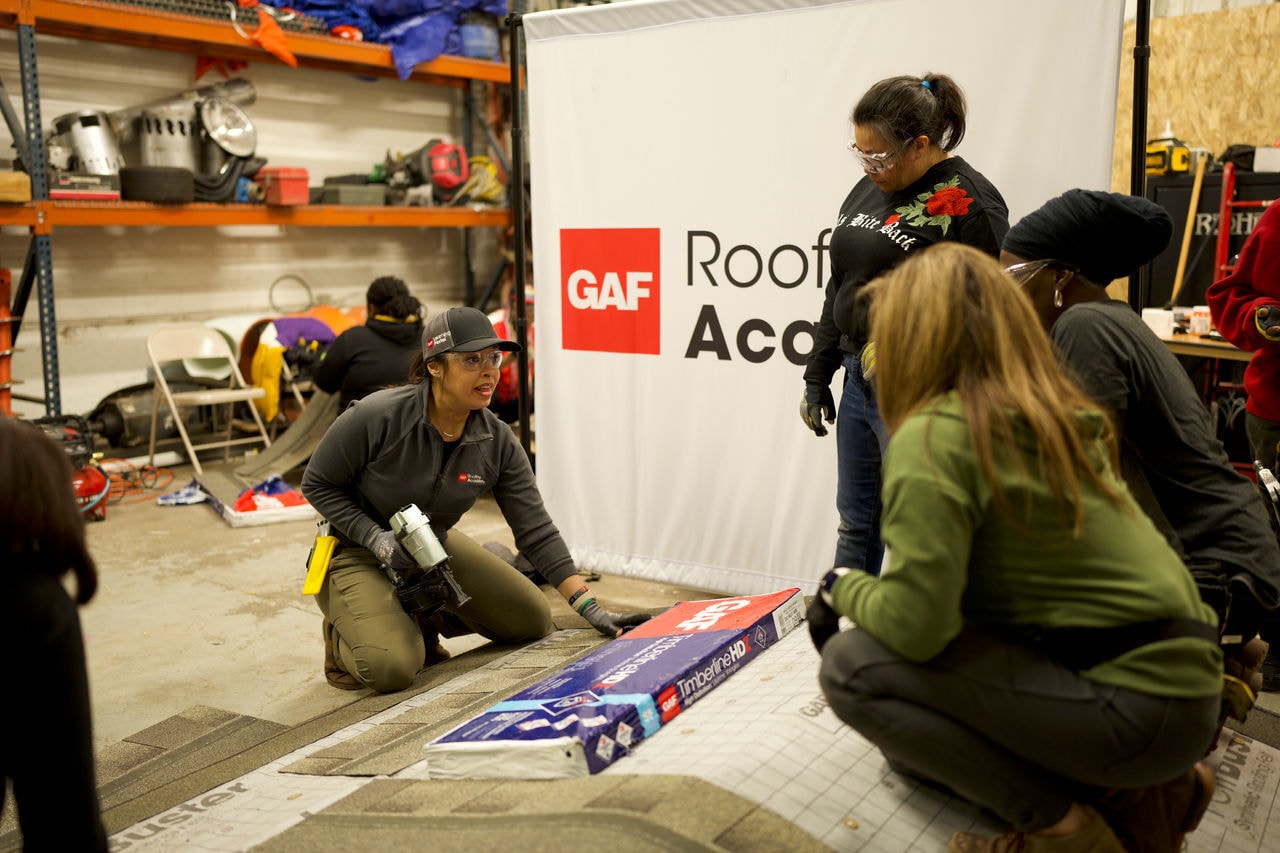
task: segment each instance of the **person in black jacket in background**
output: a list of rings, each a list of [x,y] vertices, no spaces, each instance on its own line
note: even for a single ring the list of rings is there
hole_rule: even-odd
[[[71,465],[61,447],[27,424],[0,416],[0,645],[11,652],[20,672],[28,676],[35,689],[7,692],[0,707],[0,813],[4,813],[6,780],[10,780],[25,851],[104,851],[108,850],[97,791],[89,693],[83,638],[76,607],[91,600],[97,588],[97,567],[86,546],[84,521],[73,495]],[[74,600],[61,583],[68,573],[75,576]]]
[[[410,293],[404,281],[396,277],[384,276],[374,280],[366,291],[368,321],[363,325],[350,328],[341,333],[328,348],[314,375],[315,384],[326,392],[339,394],[339,410],[345,409],[350,403],[380,389],[405,384],[408,377],[410,365],[420,346],[424,308]]]

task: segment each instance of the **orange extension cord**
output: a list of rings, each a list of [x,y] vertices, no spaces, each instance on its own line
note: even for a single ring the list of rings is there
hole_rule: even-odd
[[[108,458],[97,461],[99,466],[108,477],[109,481],[108,503],[135,503],[154,499],[156,492],[163,492],[173,481],[173,472],[166,468],[156,468],[149,465],[136,466],[124,459]]]

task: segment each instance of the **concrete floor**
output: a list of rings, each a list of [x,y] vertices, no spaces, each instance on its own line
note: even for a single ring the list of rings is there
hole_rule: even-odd
[[[164,507],[156,504],[159,490],[109,505],[105,520],[89,523],[89,544],[100,568],[99,594],[81,612],[93,700],[95,744],[107,746],[197,704],[292,726],[350,703],[354,695],[330,687],[321,674],[320,612],[310,597],[300,594],[304,564],[315,531],[311,520],[233,528],[210,504]],[[665,607],[683,599],[716,597],[722,592],[607,576],[591,584],[602,603],[631,609]],[[510,532],[492,500],[484,500],[458,526],[479,542],[496,541],[514,547]],[[173,466],[170,492],[191,481],[194,474],[189,464]],[[456,654],[480,644],[480,637],[447,638],[445,645]],[[1280,694],[1270,693],[1259,698],[1259,706],[1280,714]],[[546,590],[556,613],[571,613],[558,594]]]
[[[159,490],[108,505],[105,520],[89,523],[89,543],[101,572],[98,595],[81,611],[93,702],[95,743],[103,748],[198,704],[292,726],[348,704],[361,694],[334,689],[322,678],[321,614],[311,598],[300,594],[305,562],[315,530],[313,521],[289,521],[260,526],[233,527],[209,504],[163,507],[155,503]],[[630,609],[665,607],[682,599],[715,597],[719,593],[608,576],[591,585],[604,606],[615,600]],[[512,537],[492,500],[484,500],[458,526],[479,542],[498,541],[512,548]],[[194,475],[190,465],[173,466],[170,492],[190,482]],[[480,637],[446,639],[445,645],[456,654],[479,644]],[[557,613],[571,613],[559,595],[546,590]]]
[[[370,842],[372,829],[406,832],[384,849],[416,847],[422,827],[450,820],[458,850],[497,850],[535,825],[577,827],[594,820],[618,853],[663,849],[733,851],[828,849],[846,853],[925,853],[942,848],[955,828],[991,828],[965,803],[940,801],[888,770],[875,749],[824,709],[813,679],[817,659],[807,638],[798,635],[753,666],[751,677],[732,680],[653,739],[621,772],[561,783],[455,784],[445,797],[439,781],[414,782],[410,773],[372,779],[329,774],[300,777],[287,766],[346,738],[385,741],[373,728],[396,726],[397,715],[453,685],[451,674],[419,696],[381,697],[332,689],[321,675],[320,613],[300,589],[314,526],[308,519],[234,528],[209,504],[162,508],[154,498],[191,482],[192,468],[179,464],[166,488],[108,505],[106,519],[89,525],[89,541],[102,575],[98,596],[82,610],[94,713],[95,741],[104,773],[104,806],[113,840],[148,850],[316,850]],[[1280,828],[1276,725],[1280,694],[1264,694],[1251,736],[1227,738],[1212,760],[1230,757],[1244,798],[1225,792],[1189,844],[1190,853],[1266,853]],[[662,608],[681,600],[716,597],[720,592],[605,576],[591,584],[603,604],[621,609]],[[142,842],[132,840],[156,831],[156,815],[181,809],[226,786],[255,793],[234,810]],[[459,528],[477,540],[514,544],[494,504],[486,500],[464,519]],[[249,833],[282,800],[305,815],[242,843],[234,833]],[[634,801],[617,811],[607,791],[646,791],[639,799],[653,808],[635,823]],[[171,741],[172,760],[154,759],[124,770],[119,763]],[[516,819],[507,809],[530,810],[552,801],[555,813]],[[546,590],[557,618],[576,618],[556,593]],[[446,640],[455,655],[482,645],[477,638]],[[643,832],[664,832],[673,825],[687,833],[659,844]],[[0,824],[0,850],[13,835],[12,809]],[[310,785],[319,799],[309,805],[303,793]],[[426,822],[404,821],[406,810]]]

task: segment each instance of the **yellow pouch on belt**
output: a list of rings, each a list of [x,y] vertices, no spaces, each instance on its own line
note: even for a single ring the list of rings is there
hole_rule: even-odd
[[[315,595],[320,591],[337,543],[336,537],[328,534],[329,524],[326,520],[317,523],[318,532],[307,560],[307,572],[302,591],[303,595]]]

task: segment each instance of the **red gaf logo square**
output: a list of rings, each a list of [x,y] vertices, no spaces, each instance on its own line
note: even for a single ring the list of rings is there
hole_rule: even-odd
[[[670,685],[658,694],[657,699],[658,708],[662,722],[667,723],[682,711],[678,693],[674,686]]]
[[[602,229],[561,229],[561,279],[562,345],[563,349],[642,354],[660,354],[660,228]]]

